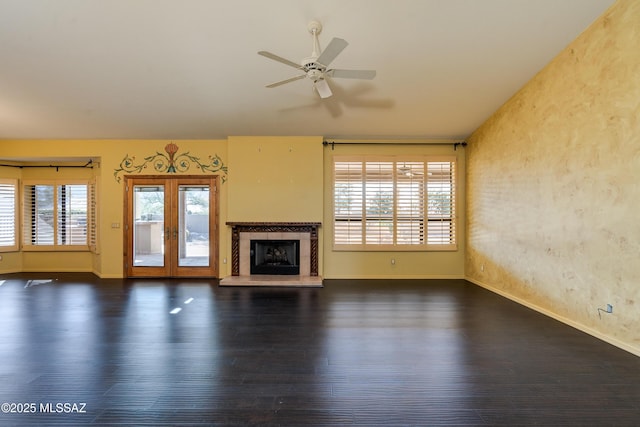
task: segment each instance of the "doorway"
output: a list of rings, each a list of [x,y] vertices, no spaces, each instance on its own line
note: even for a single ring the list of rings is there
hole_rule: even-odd
[[[126,277],[217,277],[218,243],[217,233],[218,227],[218,198],[217,185],[218,177],[186,176],[177,177],[155,176],[125,177],[125,187],[124,268]]]

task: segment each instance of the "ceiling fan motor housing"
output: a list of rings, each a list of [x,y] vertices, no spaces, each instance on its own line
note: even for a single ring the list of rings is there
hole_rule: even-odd
[[[316,61],[317,57],[309,57],[301,61],[302,68],[305,72],[308,78],[315,82],[316,81],[322,78],[326,70],[325,66],[317,62]]]

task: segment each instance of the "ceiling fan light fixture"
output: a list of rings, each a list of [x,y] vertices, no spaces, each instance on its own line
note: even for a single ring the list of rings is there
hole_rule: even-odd
[[[309,78],[313,83],[317,93],[323,99],[332,96],[332,92],[328,83],[328,78],[374,79],[376,72],[373,70],[351,70],[329,69],[328,67],[333,61],[349,44],[344,40],[339,38],[333,38],[322,52],[319,45],[318,35],[322,30],[322,25],[317,21],[311,21],[308,25],[308,29],[313,38],[313,48],[311,56],[303,59],[299,65],[292,61],[266,51],[259,51],[258,54],[292,67],[304,73],[292,78],[267,85],[268,88],[272,88],[301,79],[305,77]]]
[[[323,77],[323,73],[321,70],[313,69],[309,69],[306,74],[308,78],[315,82],[322,78]]]

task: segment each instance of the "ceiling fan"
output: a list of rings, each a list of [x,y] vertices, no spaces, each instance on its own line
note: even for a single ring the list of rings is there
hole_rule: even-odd
[[[424,174],[422,165],[420,162],[418,165],[412,164],[407,165],[407,163],[403,161],[403,165],[397,167],[397,172],[400,174],[410,178],[416,176],[423,176]]]
[[[332,92],[327,81],[327,77],[336,78],[340,78],[363,79],[370,80],[374,78],[376,74],[376,70],[358,70],[330,69],[329,66],[336,57],[345,49],[348,44],[345,40],[338,38],[333,38],[323,51],[320,51],[318,36],[322,29],[322,25],[316,21],[311,21],[308,25],[308,29],[313,37],[313,50],[311,56],[303,59],[299,64],[266,51],[259,51],[258,54],[292,67],[302,72],[303,74],[281,81],[267,85],[266,88],[272,88],[301,79],[308,78],[312,81],[315,89],[321,98],[327,98],[332,96]]]

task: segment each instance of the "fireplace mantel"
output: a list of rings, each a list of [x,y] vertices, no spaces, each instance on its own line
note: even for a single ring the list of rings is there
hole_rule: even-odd
[[[322,223],[312,222],[226,222],[226,224],[232,228],[232,276],[240,276],[240,233],[250,233],[254,232],[281,233],[291,232],[296,233],[309,233],[310,239],[310,276],[318,276],[318,229]]]

